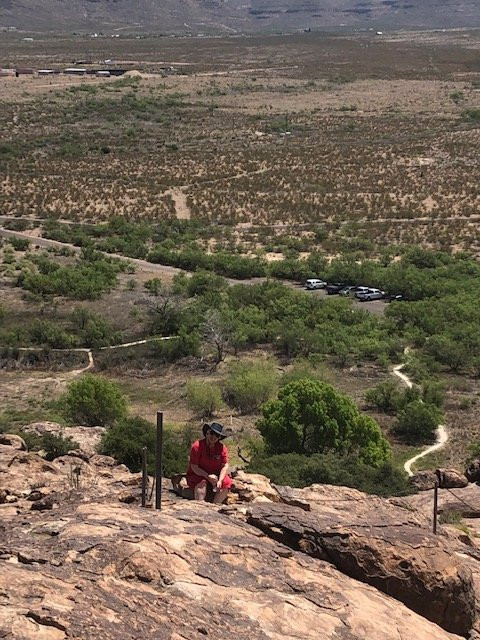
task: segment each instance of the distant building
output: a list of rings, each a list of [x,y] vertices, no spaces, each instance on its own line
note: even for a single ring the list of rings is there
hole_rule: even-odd
[[[82,76],[86,75],[87,71],[85,68],[74,67],[72,68],[67,68],[64,70],[64,74],[71,75]]]

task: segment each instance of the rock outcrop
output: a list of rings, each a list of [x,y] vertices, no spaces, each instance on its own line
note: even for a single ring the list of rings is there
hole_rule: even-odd
[[[83,448],[49,462],[36,455],[5,445],[0,445],[0,635],[14,640],[46,639],[119,640],[146,637],[174,640],[205,638],[263,640],[287,638],[338,640],[451,640],[468,632],[474,618],[471,572],[443,541],[428,534],[429,519],[414,508],[345,488],[316,485],[303,490],[272,486],[265,477],[238,473],[235,503],[222,507],[190,502],[165,492],[162,512],[140,508],[140,474],[133,474],[109,457],[85,454]],[[410,588],[411,600],[404,595]]]
[[[262,535],[256,528],[223,515],[210,505],[188,502],[170,504],[163,512],[154,512],[135,506],[96,501],[83,503],[62,502],[55,511],[33,514],[26,524],[24,516],[10,521],[1,531],[0,562],[0,636],[15,640],[49,639],[116,640],[145,638],[192,640],[208,637],[214,640],[278,640],[282,639],[381,640],[397,639],[452,640],[459,637],[443,630],[372,587],[358,582],[342,574],[330,564],[290,549]]]

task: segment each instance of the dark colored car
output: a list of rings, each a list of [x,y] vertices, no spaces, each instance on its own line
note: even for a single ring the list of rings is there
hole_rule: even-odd
[[[384,298],[386,302],[401,301],[405,299],[403,295],[399,294],[390,294],[386,293],[384,297]]]
[[[328,283],[326,287],[326,291],[328,295],[338,294],[339,292],[347,286],[346,283],[334,282],[336,283]]]

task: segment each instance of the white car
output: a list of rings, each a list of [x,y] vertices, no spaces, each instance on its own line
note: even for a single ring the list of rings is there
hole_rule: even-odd
[[[305,288],[308,290],[321,289],[325,288],[327,283],[326,282],[319,279],[307,279],[305,284]]]
[[[385,296],[385,292],[381,290],[373,288],[368,288],[367,290],[358,292],[356,294],[356,298],[361,301],[367,301],[383,299]]]

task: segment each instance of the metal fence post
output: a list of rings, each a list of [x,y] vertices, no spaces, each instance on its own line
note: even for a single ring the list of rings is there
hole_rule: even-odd
[[[144,446],[142,449],[142,507],[146,507],[146,498],[148,481],[147,468],[147,447]]]
[[[435,480],[434,493],[433,514],[433,533],[437,535],[437,526],[438,504],[438,480]]]
[[[162,465],[163,443],[163,412],[157,411],[156,447],[155,481],[155,508],[161,510],[162,492]]]

